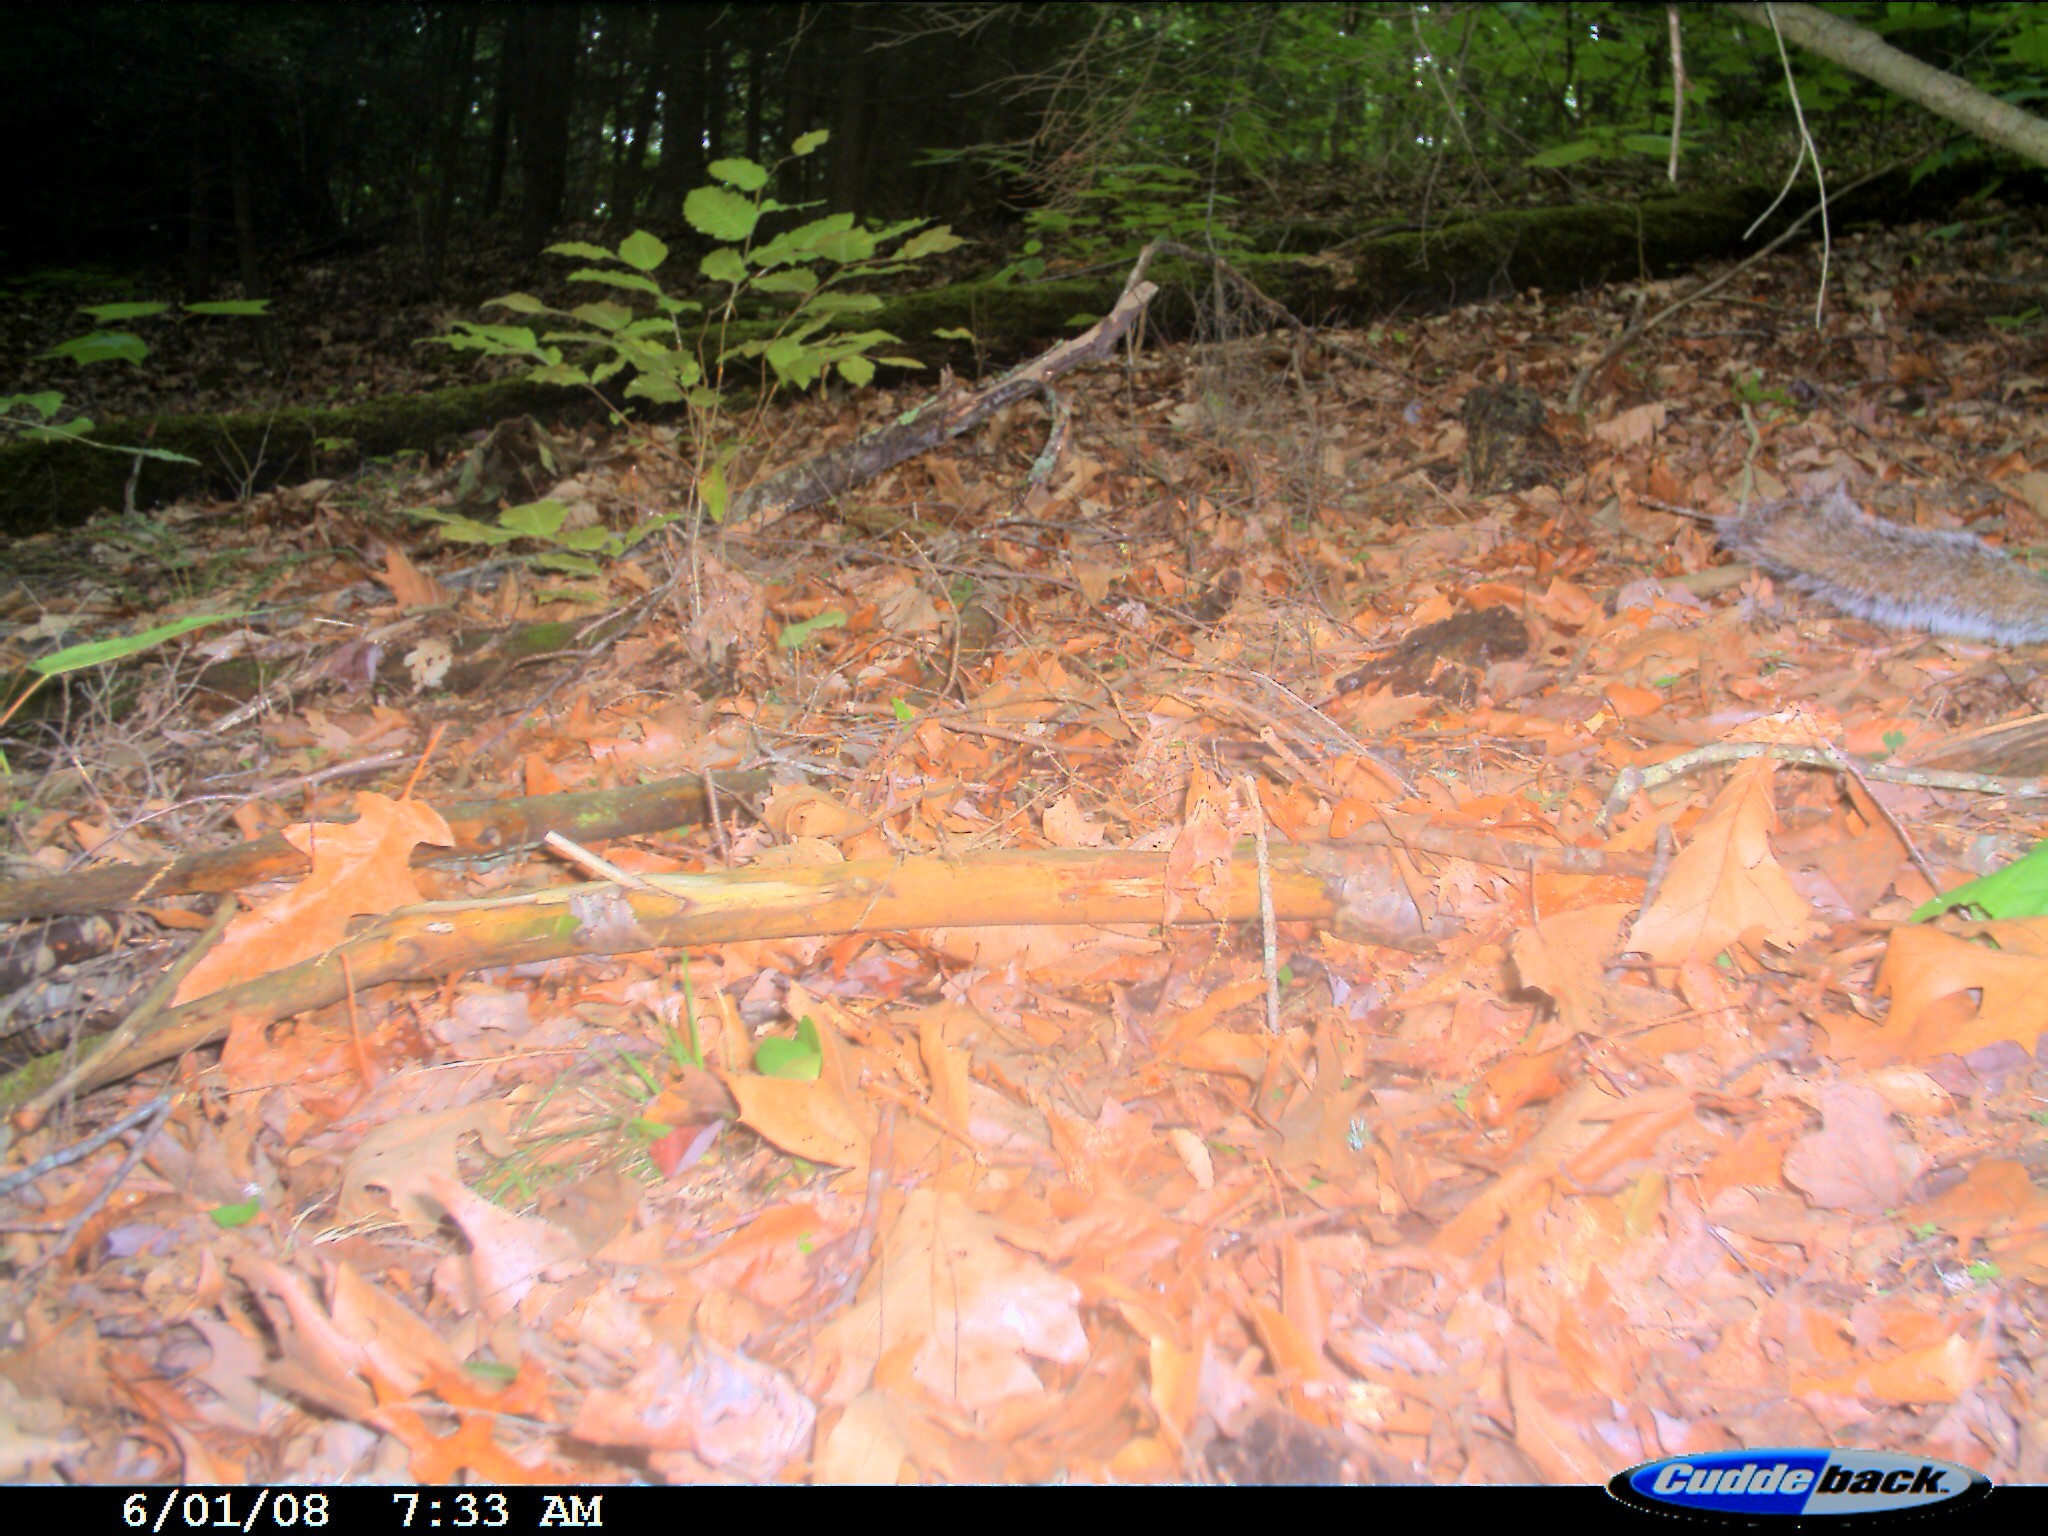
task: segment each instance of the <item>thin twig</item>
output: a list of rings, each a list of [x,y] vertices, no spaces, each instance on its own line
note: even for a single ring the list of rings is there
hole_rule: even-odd
[[[1603,829],[1637,792],[1655,787],[1700,770],[1762,755],[1805,766],[1844,771],[1845,761],[1833,747],[1808,747],[1785,744],[1724,742],[1705,745],[1658,764],[1643,766],[1632,765],[1620,771],[1595,823]],[[2048,778],[2014,779],[1982,774],[1853,760],[1853,770],[1864,779],[1943,790],[1981,793],[2018,799],[2048,797]]]
[[[151,1111],[119,1167],[108,1177],[97,1192],[67,1223],[52,1246],[31,1268],[38,1271],[67,1253],[88,1224],[104,1207],[140,1161],[169,1114],[173,1097],[171,1088],[167,1086],[148,1107]]]
[[[36,1181],[49,1172],[91,1155],[129,1129],[159,1111],[167,1102],[171,1090],[167,1087],[158,1096],[85,1139],[51,1153],[22,1168],[0,1178],[0,1198]]]
[[[1252,775],[1246,773],[1240,780],[1253,830],[1257,859],[1258,889],[1262,934],[1262,958],[1266,989],[1266,1020],[1269,1034],[1279,1034],[1279,993],[1275,912],[1272,894],[1269,850],[1266,820],[1256,781]]]

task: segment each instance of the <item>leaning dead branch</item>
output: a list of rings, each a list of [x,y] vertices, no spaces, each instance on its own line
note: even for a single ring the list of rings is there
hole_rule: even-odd
[[[1132,326],[1156,291],[1156,285],[1134,278],[1107,316],[1081,335],[1056,346],[976,390],[944,393],[890,424],[757,483],[735,497],[727,525],[766,513],[795,511],[826,502],[904,462],[966,432],[1010,404],[1044,391],[1050,381],[1085,363],[1101,360]]]

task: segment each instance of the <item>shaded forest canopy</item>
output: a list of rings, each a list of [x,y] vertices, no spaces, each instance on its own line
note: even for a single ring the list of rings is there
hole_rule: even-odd
[[[1311,323],[1350,324],[1495,294],[1669,273],[1702,258],[1751,251],[1813,205],[1817,165],[1839,192],[1889,170],[1836,220],[2001,216],[2034,185],[2012,156],[1799,43],[1813,7],[1780,8],[1789,44],[1757,6],[1319,4],[586,5],[63,5],[18,10],[0,64],[0,118],[24,153],[0,225],[0,293],[0,444],[0,507],[17,530],[110,504],[155,505],[201,486],[240,493],[487,428],[537,398],[475,387],[540,376],[422,346],[519,289],[566,313],[588,297],[552,242],[603,250],[644,229],[678,257],[661,275],[677,305],[720,307],[713,239],[688,200],[758,170],[765,219],[859,219],[865,229],[951,226],[943,256],[856,274],[882,362],[980,373],[1027,355],[1104,310],[1138,247],[1160,237],[1230,260]],[[1835,5],[1824,14],[1864,43],[2016,103],[2042,90],[2048,27],[2026,6]],[[1176,267],[1154,318],[1179,335],[1206,278]],[[728,312],[742,327],[786,321],[773,279]],[[103,448],[163,445],[147,464],[51,440],[57,414]]]
[[[874,217],[933,216],[995,230],[1042,209],[1041,232],[1070,232],[1069,219],[1133,211],[1246,228],[1377,208],[1420,223],[1463,210],[1634,191],[1664,181],[1672,126],[1672,40],[1664,7],[1622,4],[1410,6],[1354,3],[1220,5],[604,4],[294,6],[62,5],[17,8],[0,61],[0,118],[18,152],[0,238],[5,265],[141,259],[180,266],[186,298],[212,295],[228,279],[259,287],[274,264],[362,240],[403,242],[433,282],[453,237],[500,221],[531,252],[568,225],[680,227],[680,200],[722,156],[773,161],[799,133],[830,129],[826,151],[786,170],[777,194]],[[1714,8],[1683,8],[1686,103],[1678,168],[1686,180],[1778,181],[1796,140],[1783,63],[1769,29]],[[2041,88],[2042,23],[2026,5],[1828,6],[1921,59],[2019,99]],[[1822,59],[1793,60],[1806,123],[1838,176],[1901,150],[1962,154],[1917,111]]]

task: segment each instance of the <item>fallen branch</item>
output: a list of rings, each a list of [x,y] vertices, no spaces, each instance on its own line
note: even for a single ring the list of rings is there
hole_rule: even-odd
[[[417,865],[464,856],[493,856],[542,842],[551,831],[585,842],[646,834],[707,820],[706,783],[700,775],[620,789],[458,803],[442,810],[454,838],[453,847],[419,847],[412,858]],[[241,844],[152,864],[108,864],[72,874],[0,884],[0,922],[100,911],[127,903],[198,892],[223,893],[267,880],[303,876],[311,869],[306,856],[275,832]],[[718,786],[728,795],[758,795],[771,786],[767,771],[723,775]],[[336,822],[354,821],[353,813],[328,818]]]
[[[901,418],[850,443],[768,477],[734,497],[727,526],[770,511],[792,512],[834,499],[901,462],[928,451],[961,434],[1012,403],[1043,391],[1051,380],[1084,363],[1102,359],[1134,323],[1157,288],[1147,281],[1132,281],[1109,314],[1083,334],[1058,345],[976,391],[940,395]]]
[[[475,969],[592,955],[683,949],[724,942],[874,932],[1028,924],[1157,925],[1165,909],[1169,855],[1126,851],[1036,850],[992,853],[969,859],[925,858],[643,877],[645,889],[586,883],[485,900],[426,903],[392,912],[324,955],[195,1000],[166,1014],[150,1036],[101,1066],[81,1086],[88,1091],[226,1036],[230,1024],[257,1029],[382,983],[446,977]],[[1354,940],[1414,950],[1432,949],[1456,925],[1424,918],[1399,876],[1387,848],[1472,858],[1514,869],[1551,868],[1583,873],[1647,874],[1649,856],[1525,843],[1393,817],[1341,843],[1272,848],[1267,873],[1273,920],[1319,922]],[[1253,921],[1261,916],[1260,877],[1253,857],[1232,861],[1224,888],[1182,902],[1180,923]],[[0,1082],[0,1105],[14,1104],[49,1075],[46,1064],[34,1061]]]
[[[2017,799],[2048,797],[2048,778],[2009,778],[1849,758],[1832,747],[1769,743],[1724,742],[1707,744],[1660,763],[1625,767],[1619,774],[1594,824],[1604,828],[1627,807],[1634,794],[1709,768],[1760,756],[1800,765],[1853,774],[1863,779],[1952,791],[1982,793]]]

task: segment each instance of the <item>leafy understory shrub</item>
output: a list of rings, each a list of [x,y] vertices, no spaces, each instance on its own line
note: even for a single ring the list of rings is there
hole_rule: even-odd
[[[1162,239],[1192,246],[1208,246],[1229,260],[1251,254],[1251,245],[1225,222],[1236,200],[1224,194],[1207,195],[1196,173],[1185,167],[1156,163],[1134,163],[1104,167],[1077,196],[1077,208],[1036,207],[1025,215],[1028,237],[1018,259],[997,272],[995,282],[1034,281],[1048,274],[1048,248],[1057,246],[1060,257],[1072,269],[1130,260],[1152,240]]]
[[[166,450],[99,443],[88,437],[95,424],[85,416],[66,417],[64,394],[47,390],[0,396],[0,439],[71,442],[104,451],[184,464],[197,462],[184,455]],[[80,308],[98,322],[101,328],[65,341],[40,355],[47,358],[66,358],[86,366],[115,360],[139,366],[148,353],[148,346],[134,332],[107,327],[167,313],[177,307],[165,302],[129,301]],[[209,316],[263,316],[269,300],[233,300],[183,305],[186,313]]]
[[[605,287],[627,297],[596,299],[563,312],[526,293],[510,293],[488,303],[521,315],[552,317],[559,327],[538,334],[528,325],[457,322],[454,332],[429,339],[452,348],[527,361],[527,380],[591,388],[628,374],[624,397],[686,407],[697,469],[692,517],[700,510],[721,522],[728,502],[725,468],[779,391],[808,389],[833,373],[855,388],[870,385],[879,363],[917,369],[918,360],[876,350],[901,339],[883,330],[850,328],[884,303],[877,293],[849,291],[852,284],[895,275],[963,243],[949,228],[920,219],[862,228],[851,213],[829,214],[763,238],[763,219],[815,205],[790,205],[765,195],[774,169],[745,158],[729,158],[708,167],[714,181],[687,194],[683,214],[694,229],[722,243],[700,258],[697,271],[718,293],[709,304],[674,296],[654,277],[672,254],[664,241],[644,230],[628,235],[614,250],[582,241],[556,244],[548,252],[601,264],[572,271],[569,280]],[[619,535],[603,528],[566,529],[562,504],[545,500],[510,509],[493,525],[431,508],[414,512],[442,525],[445,536],[488,544],[535,538],[555,547],[537,563],[594,573],[593,553],[615,557],[683,513],[672,513]],[[728,366],[738,360],[758,362],[767,386],[756,393],[747,421],[736,420],[726,391]],[[822,129],[797,138],[786,160],[813,154],[829,137]],[[742,308],[765,300],[769,317],[737,338]]]

